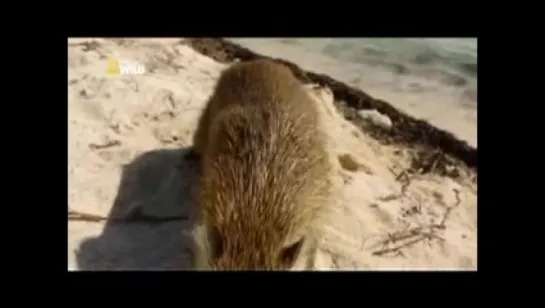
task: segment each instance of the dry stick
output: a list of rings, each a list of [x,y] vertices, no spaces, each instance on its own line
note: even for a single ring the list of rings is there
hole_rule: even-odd
[[[390,201],[404,196],[408,187],[411,183],[411,179],[407,172],[405,170],[397,174],[391,169],[390,168],[390,172],[392,172],[396,177],[395,181],[400,182],[401,179],[404,179],[404,182],[402,183],[401,192],[398,194],[390,194],[386,196],[378,198],[382,201]]]
[[[406,231],[396,232],[392,234],[389,234],[388,238],[380,244],[385,245],[390,243],[394,243],[416,237],[415,239],[405,243],[399,245],[395,247],[383,249],[371,253],[378,256],[393,252],[399,252],[400,249],[406,247],[413,245],[423,240],[428,239],[437,239],[441,241],[446,241],[443,238],[433,233],[436,230],[444,230],[446,227],[445,223],[449,216],[452,210],[460,204],[461,200],[459,196],[459,190],[453,188],[456,198],[456,203],[452,206],[448,208],[445,212],[441,221],[439,224],[433,224],[426,226],[420,226]],[[425,229],[431,230],[428,232],[424,232]]]
[[[68,220],[88,221],[93,222],[97,222],[104,221],[108,220],[108,218],[101,216],[93,214],[79,212],[77,211],[69,210],[68,213]]]
[[[457,189],[453,189],[454,193],[455,193],[456,203],[452,206],[446,209],[445,213],[440,223],[439,222],[439,226],[442,226],[442,228],[446,228],[445,223],[451,212],[451,211],[461,203],[461,199],[459,195],[460,191]]]
[[[104,144],[100,144],[90,143],[89,146],[90,149],[95,150],[103,149],[115,146],[117,146],[121,145],[121,142],[118,140],[113,140],[109,141]]]
[[[430,173],[433,173],[437,167],[440,158],[440,154],[439,151],[436,151],[434,154],[434,158],[430,171]]]
[[[402,254],[403,253],[399,250],[401,249],[415,244],[426,239],[430,239],[434,238],[440,240],[440,241],[444,241],[444,239],[436,235],[429,233],[422,233],[424,234],[419,234],[418,237],[412,240],[394,247],[390,248],[388,248],[373,252],[373,255],[380,256],[389,253],[393,253],[393,252]]]
[[[82,51],[85,52],[94,51],[98,53],[101,58],[106,58],[105,54],[99,50],[99,47],[102,47],[101,43],[95,40],[90,40],[92,41],[87,41],[75,43],[69,43],[69,46],[83,46]]]
[[[83,51],[85,52],[93,50],[96,50],[100,45],[100,43],[95,40],[90,40],[92,41],[88,41],[73,43],[69,43],[69,46],[83,46]]]
[[[162,223],[187,219],[188,217],[184,215],[167,217],[158,217],[144,214],[137,210],[131,213],[125,217],[106,217],[94,214],[71,210],[68,210],[68,220],[76,221],[97,222],[102,222],[104,221],[109,222],[142,223],[154,223],[152,224]]]
[[[401,191],[401,195],[404,195],[406,191],[406,190],[411,183],[411,179],[406,170],[404,170],[396,177],[396,181],[400,181],[403,177],[405,180],[406,181],[402,184]]]

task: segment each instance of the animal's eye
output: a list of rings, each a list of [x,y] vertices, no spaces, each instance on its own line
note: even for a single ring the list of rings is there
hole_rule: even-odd
[[[300,252],[304,242],[304,238],[302,238],[290,245],[283,248],[281,252],[280,257],[281,264],[283,264],[287,267],[292,267]]]
[[[212,259],[216,259],[218,258],[223,254],[224,246],[223,240],[219,231],[216,226],[210,226],[209,228],[208,235],[211,252],[210,251]]]

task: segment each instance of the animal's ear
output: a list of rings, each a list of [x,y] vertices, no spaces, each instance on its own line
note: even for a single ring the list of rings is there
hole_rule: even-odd
[[[210,254],[213,259],[217,259],[218,258],[223,254],[224,246],[223,240],[219,231],[217,227],[213,226],[209,226],[208,229],[208,239],[210,246]]]
[[[305,239],[306,238],[302,237],[300,239],[293,243],[283,248],[280,254],[280,258],[281,264],[283,264],[287,267],[292,267],[302,249]]]

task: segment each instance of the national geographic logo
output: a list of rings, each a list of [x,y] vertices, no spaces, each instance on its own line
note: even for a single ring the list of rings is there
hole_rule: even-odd
[[[108,76],[127,75],[143,75],[146,71],[145,67],[137,61],[127,60],[120,60],[113,57],[108,57],[106,65],[106,73]]]

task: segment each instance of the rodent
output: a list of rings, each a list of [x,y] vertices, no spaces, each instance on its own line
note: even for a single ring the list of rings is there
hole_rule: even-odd
[[[194,256],[194,268],[199,269],[234,270],[238,269],[263,270],[289,270],[299,266],[305,268],[311,267],[312,257],[311,252],[319,238],[319,222],[327,216],[331,186],[330,178],[331,166],[326,146],[325,135],[321,128],[318,106],[287,67],[271,60],[255,60],[233,64],[222,72],[201,116],[194,137],[194,150],[200,159],[200,178],[196,192],[197,220],[193,235],[197,249]]]

